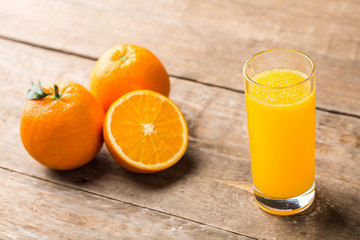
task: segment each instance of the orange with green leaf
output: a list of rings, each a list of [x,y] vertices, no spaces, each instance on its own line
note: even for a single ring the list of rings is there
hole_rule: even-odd
[[[25,148],[32,157],[40,163],[50,168],[58,170],[70,170],[81,166],[92,160],[96,155],[100,149],[103,143],[102,130],[103,122],[105,114],[101,105],[87,89],[81,85],[70,81],[66,81],[49,85],[42,88],[40,84],[33,84],[32,89],[28,90],[27,94],[28,100],[25,105],[21,118],[20,132],[22,141]]]

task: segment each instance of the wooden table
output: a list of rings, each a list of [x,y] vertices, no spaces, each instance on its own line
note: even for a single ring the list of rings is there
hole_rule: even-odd
[[[126,1],[104,0],[65,0],[61,1],[29,0],[17,1],[1,0],[0,15],[0,117],[0,239],[360,239],[360,2],[356,0],[287,1],[283,0],[229,0],[225,1],[163,0],[154,1],[138,0]],[[189,144],[187,152],[180,162],[168,170],[154,175],[142,175],[128,172],[115,163],[105,147],[91,163],[79,169],[64,172],[47,169],[33,160],[23,148],[19,135],[19,120],[25,101],[25,93],[32,81],[40,81],[45,84],[61,80],[71,80],[89,87],[89,76],[96,59],[108,48],[121,43],[138,44],[150,49],[162,60],[171,77],[171,99],[177,103],[185,115],[189,128]],[[313,58],[317,66],[316,185],[316,200],[309,210],[298,215],[286,217],[273,216],[264,212],[257,207],[253,198],[242,69],[245,60],[255,53],[269,48],[292,48],[305,52]]]

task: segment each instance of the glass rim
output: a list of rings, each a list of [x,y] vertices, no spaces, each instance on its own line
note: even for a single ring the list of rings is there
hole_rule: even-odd
[[[278,48],[276,49],[271,49],[259,52],[250,57],[245,63],[243,67],[243,74],[246,80],[258,86],[270,89],[286,89],[294,87],[302,84],[308,81],[313,78],[315,71],[315,64],[314,62],[309,56],[302,52],[297,50],[291,49],[282,48]],[[247,74],[245,69],[248,64],[255,58],[260,55],[267,52],[271,52],[272,51],[291,51],[302,55],[310,62],[312,66],[312,70],[309,76],[302,81],[298,83],[289,86],[283,87],[275,87],[263,85],[256,82],[250,78]]]

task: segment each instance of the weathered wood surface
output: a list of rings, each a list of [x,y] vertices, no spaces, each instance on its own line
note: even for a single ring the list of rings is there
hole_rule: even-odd
[[[260,210],[254,202],[251,187],[251,170],[248,149],[244,95],[240,93],[172,77],[172,91],[171,98],[179,105],[187,120],[189,127],[190,141],[187,153],[180,162],[168,170],[154,175],[141,175],[127,172],[113,161],[105,147],[91,163],[77,170],[64,172],[52,171],[36,163],[23,149],[19,135],[19,119],[25,99],[24,94],[28,87],[30,81],[41,81],[45,83],[61,80],[72,80],[88,86],[88,80],[94,61],[0,39],[0,51],[3,56],[0,60],[0,93],[2,97],[0,104],[0,150],[2,154],[0,166],[5,171],[15,171],[20,173],[15,177],[24,183],[24,188],[31,188],[31,179],[39,184],[51,185],[54,192],[57,188],[53,183],[60,187],[63,195],[70,191],[64,198],[70,198],[74,188],[79,189],[79,197],[89,199],[89,194],[97,195],[98,214],[110,204],[108,200],[100,201],[101,197],[151,210],[142,216],[146,222],[153,217],[165,219],[161,213],[178,218],[182,218],[196,228],[200,227],[194,223],[200,223],[210,228],[209,236],[222,236],[234,234],[234,238],[246,236],[255,238],[276,239],[356,239],[360,234],[360,210],[357,206],[360,198],[360,119],[317,110],[316,169],[316,199],[312,207],[304,213],[295,216],[285,217],[272,216]],[[26,221],[17,220],[18,229],[5,228],[14,235],[26,236],[19,230],[26,228]],[[71,208],[75,216],[82,216],[84,209],[80,206]],[[67,219],[64,228],[58,229],[65,234],[67,230],[71,232],[71,219]],[[12,221],[12,216],[1,214],[2,221]],[[121,219],[111,215],[106,215],[122,221],[131,218],[130,214]],[[167,228],[166,221],[161,219],[160,228]],[[140,229],[142,224],[133,220],[136,229]],[[61,215],[66,213],[66,209],[58,208]],[[31,194],[23,200],[37,198]],[[23,211],[24,217],[35,216]],[[7,176],[11,173],[0,173],[1,176]],[[142,236],[140,230],[133,233]],[[12,188],[10,182],[7,192]]]
[[[119,1],[114,0],[80,1],[65,0],[61,1],[31,0],[23,1],[0,0],[0,36],[77,54],[92,58],[98,58],[105,49],[120,43],[131,43],[143,45],[154,51],[164,63],[170,74],[238,90],[243,90],[241,67],[246,59],[257,52],[271,48],[293,48],[306,52],[314,59],[317,66],[317,107],[360,116],[360,109],[356,103],[360,101],[360,16],[360,1],[348,0],[292,1],[276,0],[266,1],[231,0],[223,1],[167,0],[149,1],[145,0]]]
[[[145,208],[139,207],[116,200],[102,197],[84,191],[37,179],[33,177],[10,171],[0,168],[0,174],[2,178],[0,185],[1,192],[0,199],[1,203],[0,208],[1,213],[0,220],[0,239],[74,239],[102,239],[106,240],[115,239],[212,239],[249,239],[238,235],[169,215],[161,213]]]

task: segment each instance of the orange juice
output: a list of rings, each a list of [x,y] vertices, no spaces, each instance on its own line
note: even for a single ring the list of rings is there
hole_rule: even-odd
[[[315,90],[310,86],[311,82],[300,83],[306,79],[306,75],[298,71],[287,69],[273,69],[267,71],[261,72],[252,77],[252,80],[260,85],[255,84],[249,85],[246,92],[246,101],[250,146],[253,180],[255,188],[266,196],[282,199],[298,196],[312,187],[314,181],[315,157]]]

